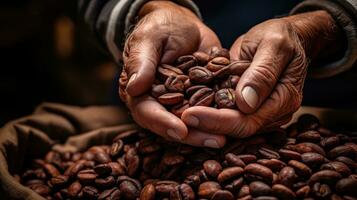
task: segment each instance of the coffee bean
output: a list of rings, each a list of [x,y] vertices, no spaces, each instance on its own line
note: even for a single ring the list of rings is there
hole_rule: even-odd
[[[42,196],[46,196],[49,195],[50,191],[50,189],[47,185],[41,184],[31,184],[33,185],[28,185],[28,187],[38,194]]]
[[[120,200],[121,198],[121,194],[120,190],[116,188],[112,188],[112,189],[105,190],[99,195],[98,200]]]
[[[294,160],[290,160],[288,163],[289,166],[293,167],[296,173],[299,177],[304,177],[304,178],[312,176],[311,175],[312,171],[308,166],[301,162]]]
[[[83,170],[79,172],[78,171],[77,177],[78,179],[81,183],[86,185],[87,184],[93,183],[94,181],[97,177],[97,175],[93,169],[85,169],[87,170]]]
[[[209,106],[213,103],[214,99],[214,91],[211,89],[206,87],[201,89],[200,89],[193,94],[189,100],[189,105],[192,106]]]
[[[220,163],[214,160],[208,160],[203,163],[203,167],[207,175],[209,175],[211,177],[215,178],[217,177],[220,172],[221,174],[222,168],[222,167]]]
[[[350,157],[348,158],[354,159],[357,154],[356,150],[352,147],[347,145],[340,145],[342,146],[338,146],[332,149],[328,152],[328,157],[331,159],[335,159],[336,157],[343,156]]]
[[[272,190],[270,186],[263,182],[259,181],[254,181],[249,184],[249,189],[250,193],[253,197],[264,196],[269,196],[271,194]]]
[[[190,68],[188,75],[192,83],[197,84],[206,84],[212,81],[213,77],[213,73],[209,70],[203,67],[197,66],[196,67]]]
[[[227,162],[230,166],[236,166],[244,168],[245,166],[245,164],[242,159],[238,158],[240,157],[232,153],[229,153],[225,155],[225,158]]]
[[[311,167],[317,166],[320,165],[326,161],[325,157],[324,157],[321,155],[317,153],[311,152],[309,153],[304,153],[300,156],[302,156],[302,162],[306,164]]]
[[[244,172],[247,179],[252,181],[256,180],[259,181],[263,181],[269,184],[272,183],[273,179],[273,172],[268,168],[264,166],[259,164],[251,163],[252,164],[248,164],[244,169]]]
[[[141,192],[140,196],[140,200],[154,200],[155,198],[156,192],[155,188],[153,184],[146,184],[148,185],[144,186],[143,190]]]
[[[315,183],[317,182],[329,184],[333,184],[335,183],[342,178],[341,174],[335,171],[331,170],[323,170],[313,173],[309,180],[310,185]]]
[[[300,161],[301,159],[301,154],[297,152],[290,150],[285,149],[281,149],[277,152],[279,152],[279,154],[283,159],[288,160],[295,160]]]
[[[220,108],[234,108],[236,107],[236,103],[235,92],[233,89],[228,88],[224,88],[217,91],[215,95],[215,101],[219,109]]]
[[[321,137],[318,131],[310,130],[299,134],[296,139],[297,139],[298,142],[304,142],[319,143],[321,139]]]
[[[220,48],[215,46],[211,48],[209,53],[210,59],[212,59],[218,57],[224,57],[228,59],[230,59],[230,55],[228,50],[223,48]]]
[[[78,195],[82,188],[82,185],[77,181],[73,182],[68,188],[68,193],[69,197],[74,198]]]
[[[208,62],[210,60],[210,56],[204,52],[198,51],[196,52],[194,52],[193,55],[197,60],[197,64],[200,66],[205,66]]]
[[[290,167],[291,166],[286,166],[279,172],[278,177],[280,184],[284,185],[288,187],[292,187],[292,186],[296,179],[297,177],[294,168]]]
[[[273,171],[275,171],[273,172],[279,171],[284,167],[287,165],[283,162],[279,160],[275,159],[260,159],[256,161],[258,162],[256,163],[258,163],[265,166],[269,168]]]
[[[198,189],[198,194],[200,198],[204,198],[209,199],[214,195],[214,193],[221,189],[221,186],[216,182],[210,181],[206,181],[208,182],[204,182],[201,184],[200,185]]]
[[[116,182],[113,176],[108,176],[104,178],[97,178],[95,179],[95,183],[98,188],[105,189],[112,187],[115,183]]]
[[[185,86],[185,81],[187,81],[189,79],[188,76],[184,75],[179,75],[175,76],[171,75],[166,79],[165,84],[164,84],[166,88],[169,92],[173,92],[173,93],[177,92],[181,93],[184,92]]]
[[[120,140],[118,140],[111,145],[110,153],[111,157],[115,158],[119,156],[122,150],[124,145],[123,141],[119,139]]]
[[[263,158],[272,159],[279,159],[280,157],[279,153],[276,152],[267,148],[262,147],[262,149],[261,147],[258,151]]]
[[[176,105],[171,108],[171,112],[177,116],[177,117],[181,118],[182,113],[191,106],[189,104],[189,101],[186,100],[182,100],[184,101]]]
[[[103,176],[111,174],[112,170],[111,166],[107,163],[103,164],[100,164],[94,167],[94,171],[99,175]]]
[[[195,55],[183,55],[185,56],[181,56],[177,59],[176,66],[176,67],[183,71],[185,71],[192,67],[197,65],[198,64],[198,59],[197,59]],[[202,58],[203,54],[197,52],[196,55],[201,56],[200,58]],[[200,61],[202,61],[203,60],[199,60]]]
[[[243,174],[244,171],[243,168],[239,167],[227,167],[229,168],[225,168],[222,172],[218,174],[217,180],[221,183],[226,182],[226,181],[234,179]]]
[[[82,189],[83,195],[84,197],[88,199],[97,199],[99,195],[99,191],[95,188],[91,186],[86,186]]]
[[[327,137],[322,139],[320,142],[320,146],[321,146],[326,149],[331,149],[339,145],[340,144],[340,140],[338,136],[330,136],[332,137]]]
[[[288,200],[296,199],[296,196],[294,192],[290,189],[284,185],[278,184],[276,184],[272,186],[272,192],[274,195],[275,196],[279,197],[279,199]]]
[[[234,200],[234,196],[233,195],[230,191],[224,190],[219,190],[215,192],[211,198],[211,200],[223,200],[221,199],[228,200]]]
[[[343,177],[347,177],[348,176],[352,173],[349,167],[345,164],[341,162],[337,161],[333,161],[333,162],[326,163],[322,165],[321,165],[320,169],[322,170],[326,169],[330,170],[334,170],[340,173]]]
[[[319,183],[315,183],[312,188],[312,193],[313,193],[315,197],[320,198],[327,199],[331,194],[332,193],[330,187],[328,185]]]
[[[214,58],[210,61],[209,62],[206,67],[209,70],[213,72],[219,71],[221,69],[226,66],[230,64],[230,63],[229,59],[228,59],[224,57],[216,57]]]
[[[165,64],[160,64],[162,65],[157,68],[157,77],[163,82],[165,82],[168,77],[172,75],[183,75],[184,73],[178,68]]]
[[[299,198],[304,198],[308,197],[308,194],[309,196],[311,190],[310,186],[307,185],[302,187],[296,191],[296,196]]]
[[[337,192],[342,193],[340,194],[345,194],[353,196],[357,196],[357,190],[356,192],[357,184],[357,179],[348,178],[344,178],[339,180],[338,181],[335,186]]]
[[[68,181],[68,176],[62,175],[57,175],[59,176],[52,177],[51,180],[50,179],[52,185],[56,187],[60,187],[66,185]]]
[[[168,93],[164,94],[158,97],[158,100],[161,104],[166,105],[173,105],[181,103],[184,99],[184,98],[183,94],[179,93]]]

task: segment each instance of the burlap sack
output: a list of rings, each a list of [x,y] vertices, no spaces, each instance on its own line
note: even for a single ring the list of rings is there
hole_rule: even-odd
[[[10,122],[0,129],[0,199],[26,199],[33,200],[44,199],[31,190],[23,186],[14,179],[10,174],[20,173],[23,169],[25,162],[31,159],[42,157],[52,148],[56,148],[59,150],[67,149],[74,150],[81,150],[85,149],[89,146],[97,144],[103,144],[108,142],[116,135],[121,132],[138,128],[131,120],[127,111],[123,108],[107,106],[83,108],[50,103],[45,103],[36,109],[33,115]],[[64,143],[64,146],[55,144]]]

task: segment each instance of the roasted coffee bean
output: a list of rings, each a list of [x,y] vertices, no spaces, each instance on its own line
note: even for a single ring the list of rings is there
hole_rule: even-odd
[[[210,56],[204,52],[198,51],[196,52],[194,52],[193,55],[197,60],[197,64],[200,66],[205,66],[208,62],[210,60]]]
[[[276,184],[272,186],[272,191],[273,195],[279,197],[279,199],[288,200],[296,199],[296,196],[294,192],[290,189],[284,185],[278,184]]]
[[[256,162],[258,163],[265,166],[269,168],[273,171],[275,171],[273,172],[279,171],[284,167],[287,165],[283,162],[279,160],[275,159],[260,159]]]
[[[220,108],[234,108],[236,107],[236,103],[235,92],[233,89],[229,88],[225,88],[217,91],[215,95],[215,101],[219,109]]]
[[[200,177],[197,175],[191,175],[187,177],[186,177],[184,181],[184,183],[188,184],[189,185],[194,188],[197,188],[201,182]]]
[[[46,164],[43,165],[44,170],[46,173],[47,174],[51,177],[55,177],[61,174],[60,173],[59,171],[54,165],[46,163]]]
[[[338,181],[335,186],[335,188],[338,193],[345,194],[353,196],[357,196],[357,189],[356,191],[357,185],[357,179],[349,178],[345,178],[338,180]]]
[[[294,151],[295,151],[302,154],[304,153],[308,153],[312,152],[320,154],[324,156],[326,156],[326,154],[324,150],[319,146],[317,144],[306,142],[302,142],[304,143],[301,143],[293,145],[288,145],[284,148]]]
[[[291,188],[297,177],[295,172],[294,168],[290,167],[291,166],[287,166],[283,168],[281,168],[283,169],[279,172],[278,177],[280,184],[284,185]]]
[[[338,136],[330,136],[332,137],[327,137],[322,139],[320,142],[320,146],[321,146],[326,149],[331,149],[339,145],[340,144],[340,140]]]
[[[192,86],[188,88],[187,87],[186,93],[189,97],[191,96],[199,90],[203,88],[204,88],[208,87],[204,85],[196,85]]]
[[[189,104],[189,101],[186,100],[182,100],[184,101],[176,105],[171,108],[171,112],[177,116],[177,117],[181,118],[182,113],[191,106]]]
[[[111,161],[111,160],[108,154],[104,152],[97,152],[99,153],[95,153],[94,158],[94,160],[98,163],[107,163]]]
[[[153,200],[155,199],[156,193],[155,186],[152,184],[147,184],[142,190],[140,194],[140,200]]]
[[[311,167],[318,166],[325,162],[326,161],[325,157],[317,153],[311,152],[309,153],[304,153],[300,156],[302,156],[302,162],[306,164]]]
[[[116,177],[117,176],[124,175],[125,173],[125,168],[123,166],[116,162],[108,162],[110,163],[106,163],[111,167],[111,175]]]
[[[221,183],[226,182],[226,181],[234,179],[243,174],[243,168],[239,167],[227,167],[229,168],[225,168],[222,172],[218,174],[217,180]]]
[[[245,164],[249,164],[255,162],[256,162],[257,158],[255,155],[249,154],[239,154],[241,155],[237,155]]]
[[[328,185],[319,183],[315,183],[312,188],[312,193],[313,193],[315,197],[320,198],[327,199],[331,194],[332,193],[330,187]]]
[[[77,177],[79,181],[83,184],[89,184],[94,182],[94,181],[97,177],[97,175],[93,169],[85,169],[87,170],[83,170],[79,172],[78,171]]]
[[[68,193],[69,197],[74,198],[79,194],[82,188],[82,185],[77,181],[73,182],[68,188]]]
[[[211,48],[209,52],[210,59],[212,59],[218,57],[224,57],[228,59],[230,59],[230,55],[228,50],[223,48],[220,48],[215,46]]]
[[[331,185],[335,183],[342,178],[341,174],[335,171],[331,170],[323,170],[316,172],[310,177],[309,182],[310,185],[315,183],[317,182],[329,184]]]
[[[312,171],[308,166],[301,162],[294,160],[290,160],[288,163],[289,166],[293,167],[296,173],[299,177],[304,177],[302,178],[310,177],[310,176],[312,172]]]
[[[98,188],[104,189],[112,187],[115,183],[116,182],[113,176],[108,176],[104,178],[96,178],[94,182],[95,182],[96,186],[98,186]]]
[[[176,67],[183,71],[185,71],[192,67],[197,65],[198,63],[198,61],[195,55],[183,55],[185,56],[181,56],[177,59],[176,66]],[[201,53],[196,53],[196,55],[198,54],[199,56],[203,54]]]
[[[28,185],[28,187],[38,194],[42,196],[46,196],[49,195],[50,191],[50,189],[47,185],[41,184],[31,184],[33,185]]]
[[[208,182],[204,182],[201,184],[200,185],[198,189],[198,194],[200,198],[203,198],[210,199],[215,193],[216,192],[221,189],[221,186],[216,182],[210,181],[206,181]]]
[[[99,195],[98,200],[120,200],[121,198],[121,194],[120,190],[116,188],[112,188],[112,189],[105,190]]]
[[[304,142],[319,143],[321,139],[321,137],[318,131],[310,130],[299,134],[296,139],[297,139],[298,142]]]
[[[166,80],[164,86],[165,84],[166,89],[170,92],[177,92],[182,93],[186,87],[185,88],[185,83],[188,79],[188,76],[184,75],[179,75],[175,76],[171,75]]]
[[[95,188],[91,186],[86,186],[82,189],[83,195],[86,199],[97,199],[99,195],[99,191]]]
[[[118,157],[121,153],[124,145],[123,141],[119,139],[120,140],[118,140],[111,145],[110,154],[112,158],[114,158]]]
[[[260,196],[253,199],[256,200],[277,200],[279,199],[273,196]]]
[[[242,186],[243,186],[244,182],[244,178],[242,177],[239,178],[234,180],[230,183],[226,184],[224,187],[225,189],[231,191],[233,193],[237,193]]]
[[[214,99],[214,92],[212,89],[205,87],[207,88],[204,88],[200,89],[193,94],[189,100],[189,105],[192,106],[209,106],[213,103]]]
[[[251,163],[252,164],[248,164],[244,169],[245,177],[249,180],[253,181],[255,180],[259,181],[263,181],[269,184],[272,183],[273,179],[273,172],[268,168],[264,166],[259,164]]]
[[[140,159],[138,155],[137,154],[136,149],[132,148],[128,150],[125,155],[125,163],[127,163],[127,172],[128,176],[132,177],[136,174],[139,169],[140,163]]]
[[[219,70],[215,72],[213,72],[213,77],[216,79],[221,80],[219,79],[224,79],[230,75],[231,73],[231,69],[227,66],[224,67]]]
[[[126,180],[125,180],[120,183],[119,188],[124,199],[133,200],[140,196],[140,188],[137,187],[133,182]]]
[[[100,164],[94,167],[94,171],[99,175],[103,176],[111,174],[112,170],[111,166],[107,163],[103,164]]]
[[[345,164],[351,169],[357,168],[357,162],[356,162],[350,158],[348,158],[350,157],[340,156],[338,157],[334,160],[339,161]]]
[[[151,91],[151,95],[156,98],[158,98],[158,97],[167,93],[168,93],[168,91],[165,86],[164,84],[159,84],[157,85],[153,85]]]
[[[52,177],[51,180],[50,179],[52,185],[56,187],[60,187],[66,185],[68,181],[68,176],[62,175],[57,175],[59,176]]]
[[[262,147],[262,149],[261,147],[258,151],[263,158],[270,159],[279,159],[280,157],[279,153],[276,152],[267,148]]]
[[[177,199],[190,200],[194,200],[195,198],[195,194],[191,187],[188,185],[184,183],[175,187],[175,190],[171,191],[170,195],[170,199],[174,200]]]
[[[230,166],[236,166],[244,168],[245,166],[245,164],[242,159],[238,158],[240,157],[232,153],[229,153],[225,155],[225,159],[229,165]]]
[[[311,190],[310,186],[307,185],[302,187],[296,191],[296,196],[299,198],[305,198],[309,196]]]
[[[224,190],[219,190],[215,192],[211,198],[211,200],[234,200],[234,196],[233,195],[230,191]]]
[[[230,75],[227,79],[222,82],[221,81],[220,88],[220,89],[227,88],[235,89],[237,85],[240,78],[239,76],[235,75]]]
[[[352,173],[349,167],[345,164],[341,162],[337,161],[331,161],[333,162],[326,163],[322,165],[321,165],[320,169],[323,170],[325,169],[334,170],[340,173],[343,177],[347,177],[348,176]]]
[[[158,100],[161,104],[166,105],[173,105],[178,104],[182,102],[183,102],[184,98],[184,95],[181,93],[167,93],[165,94],[164,94],[158,97]]]
[[[213,72],[215,72],[230,64],[230,63],[229,59],[228,59],[224,57],[216,57],[209,61],[209,62],[206,67],[209,70]]]
[[[250,193],[253,197],[264,196],[269,196],[272,192],[272,190],[270,186],[263,182],[259,181],[254,181],[249,184],[249,189]]]
[[[222,167],[220,163],[215,160],[208,160],[203,163],[203,167],[207,175],[209,175],[211,177],[216,178],[222,171]]]
[[[195,84],[206,84],[212,81],[213,77],[213,73],[209,70],[203,67],[197,66],[196,67],[190,68],[188,75],[191,82]]]
[[[357,154],[357,152],[353,147],[346,145],[340,145],[342,146],[338,146],[332,149],[328,152],[328,157],[331,159],[335,159],[336,157],[343,156],[349,157],[353,159],[354,159]]]
[[[162,65],[157,68],[157,77],[163,82],[165,82],[168,77],[172,75],[183,75],[184,73],[178,68],[165,64],[160,64]]]
[[[290,150],[285,149],[281,149],[277,152],[279,152],[279,154],[283,159],[288,160],[295,160],[300,161],[301,159],[301,154],[297,152]]]

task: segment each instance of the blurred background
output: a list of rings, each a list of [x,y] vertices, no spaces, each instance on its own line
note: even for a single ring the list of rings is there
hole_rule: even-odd
[[[113,104],[118,102],[115,76],[118,72],[118,68],[112,61],[110,56],[97,44],[92,36],[79,22],[77,14],[77,0],[14,0],[0,2],[0,57],[1,61],[0,82],[0,126],[8,121],[31,113],[38,104],[45,101],[57,102],[74,105]],[[291,8],[302,0],[293,0],[289,1],[281,0],[262,1],[258,0],[225,0],[224,3],[213,0],[195,0],[201,10],[204,20],[217,34],[221,39],[223,46],[228,48],[238,36],[247,31],[251,27],[268,19],[287,14]]]
[[[52,0],[15,0],[11,1],[0,1],[0,55],[1,60],[0,85],[0,126],[11,119],[30,114],[37,105],[45,101],[50,101],[76,105],[105,104],[113,102],[114,90],[113,83],[117,68],[115,64],[111,61],[111,57],[105,54],[83,27],[76,23],[76,7],[77,1],[73,0],[56,1]]]

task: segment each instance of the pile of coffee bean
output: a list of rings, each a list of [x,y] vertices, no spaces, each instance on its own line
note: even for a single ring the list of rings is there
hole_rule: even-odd
[[[229,52],[227,49],[215,47],[212,47],[208,54],[200,51],[195,52],[191,55],[186,55],[179,57],[173,65],[165,64],[161,64],[157,69],[155,82],[152,87],[151,94],[160,103],[177,116],[180,117],[184,110],[193,106],[210,106],[218,108],[236,108],[235,98],[235,94],[234,90],[239,80],[239,75],[232,75],[232,68],[239,64],[239,61],[231,62]],[[124,71],[120,79],[120,95],[125,102],[125,90],[128,78]]]
[[[92,146],[84,152],[57,152],[53,150],[47,153],[44,159],[34,159],[21,175],[14,175],[22,184],[30,188],[47,199],[130,199],[151,200],[157,199],[188,200],[200,199],[213,200],[235,200],[262,199],[266,200],[287,199],[330,199],[335,200],[344,199],[351,200],[357,198],[357,134],[352,132],[344,133],[337,133],[321,126],[317,118],[306,113],[286,129],[278,129],[268,133],[259,134],[242,140],[233,139],[223,148],[219,150],[194,147],[167,141],[150,133],[139,130],[129,131],[121,133],[114,138],[111,145]]]

